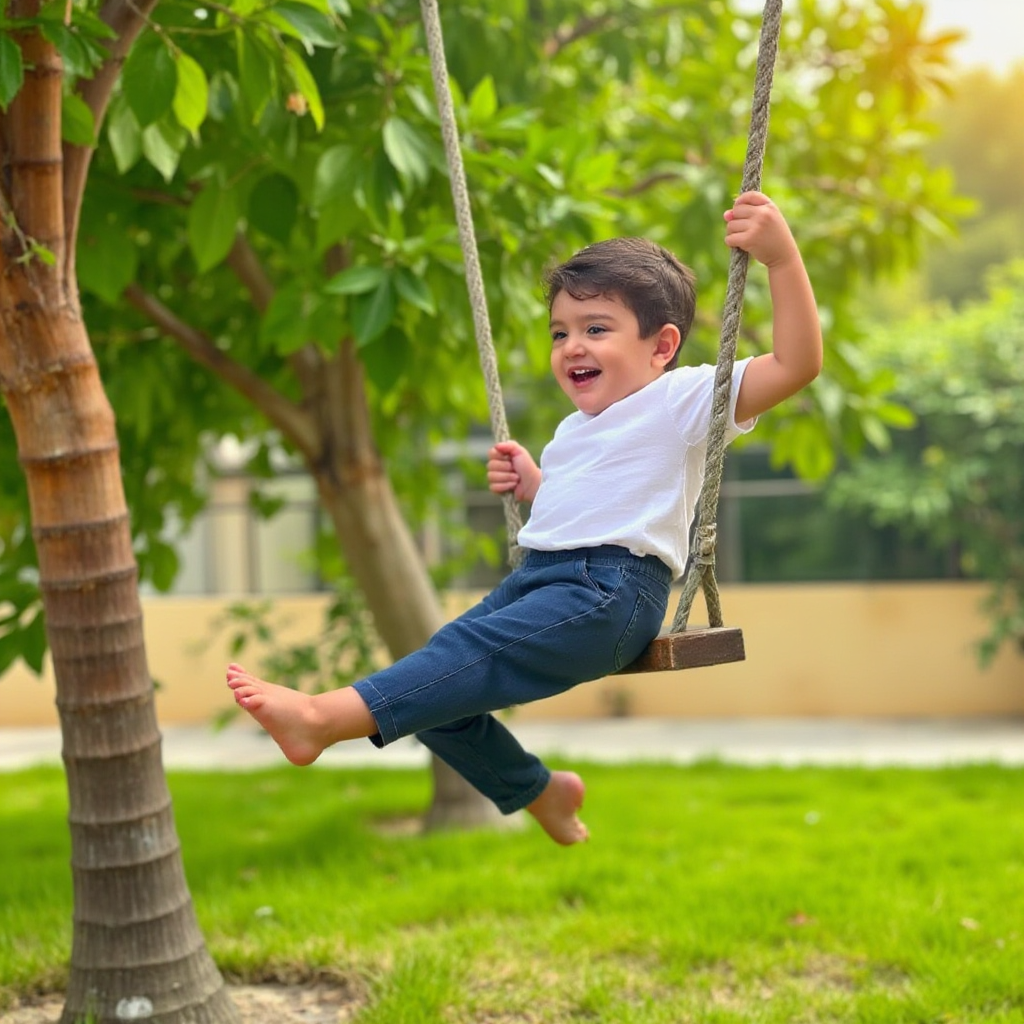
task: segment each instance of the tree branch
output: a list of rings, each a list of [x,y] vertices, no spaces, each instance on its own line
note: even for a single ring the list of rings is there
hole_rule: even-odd
[[[345,483],[372,478],[381,472],[381,461],[373,436],[362,365],[353,341],[350,337],[343,340],[337,353],[325,366],[323,390],[324,412],[330,422],[336,458],[332,471],[340,470]],[[351,265],[351,252],[346,244],[335,244],[325,253],[324,266],[327,276],[332,277]]]
[[[619,198],[626,198],[639,195],[664,182],[676,181],[681,178],[681,173],[674,171],[654,172],[647,177],[639,180],[624,188],[613,188],[607,190],[609,194]]]
[[[300,450],[308,461],[315,462],[319,457],[321,444],[313,422],[309,415],[267,384],[263,379],[216,347],[206,336],[181,320],[158,299],[132,282],[126,289],[124,294],[128,301],[182,347],[189,355],[250,401]]]
[[[91,79],[80,80],[77,86],[78,93],[93,114],[96,132],[98,136],[115,85],[131,47],[145,25],[158,0],[105,0],[99,12],[99,17],[115,31],[117,37],[110,41],[110,58],[102,64]],[[66,251],[65,258],[67,279],[71,280],[75,270],[75,253],[81,206],[94,147],[64,143],[63,201],[65,220]]]
[[[236,236],[232,247],[226,259],[227,264],[249,293],[255,307],[261,314],[265,312],[273,297],[275,290],[258,257],[245,235],[239,232]]]
[[[545,58],[554,58],[564,49],[581,38],[604,31],[618,24],[624,25],[631,23],[632,18],[620,17],[616,14],[606,13],[585,17],[574,25],[561,26],[544,43],[542,48]],[[669,4],[664,6],[647,11],[640,12],[645,19],[656,18],[664,15],[678,12],[681,7],[677,4]]]
[[[258,256],[243,233],[239,232],[226,260],[227,264],[249,293],[255,308],[263,315],[273,298],[275,289]],[[288,361],[299,382],[308,407],[322,389],[324,360],[315,345],[308,344],[288,357]]]
[[[586,17],[575,25],[560,26],[545,42],[543,46],[544,57],[551,58],[556,56],[564,49],[579,39],[602,30],[609,24],[614,21],[614,15],[608,13],[604,14]]]

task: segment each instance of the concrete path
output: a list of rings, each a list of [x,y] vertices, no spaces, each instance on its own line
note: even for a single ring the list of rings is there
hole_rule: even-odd
[[[813,719],[678,720],[656,719],[617,719],[535,723],[514,721],[509,724],[526,747],[539,754],[610,763],[643,760],[684,764],[708,757],[745,765],[898,765],[924,767],[980,762],[1024,766],[1024,719],[982,719],[897,721]],[[286,763],[274,744],[255,727],[243,723],[218,732],[204,726],[167,726],[163,731],[164,763],[172,769],[247,770]],[[61,740],[57,729],[0,729],[0,771],[60,762]],[[426,749],[410,738],[379,752],[367,742],[347,743],[326,752],[316,764],[325,767],[363,766],[394,767],[426,765]]]

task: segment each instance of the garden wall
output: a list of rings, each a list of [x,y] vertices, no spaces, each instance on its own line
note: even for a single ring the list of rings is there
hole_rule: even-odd
[[[987,670],[979,667],[973,646],[987,628],[979,607],[986,588],[970,582],[895,584],[742,585],[722,588],[722,600],[728,624],[743,627],[747,653],[746,662],[700,670],[619,677],[588,684],[564,695],[515,711],[520,720],[603,717],[616,713],[648,717],[932,717],[1024,715],[1024,655],[1006,649]],[[228,601],[221,598],[147,598],[143,603],[149,664],[159,687],[156,706],[163,724],[202,723],[232,705],[222,672],[229,658],[226,633],[214,643],[211,628]],[[20,667],[0,678],[0,727],[56,725],[53,678],[49,673],[40,680]],[[286,634],[299,638],[316,630],[325,598],[313,595],[278,599],[279,616],[291,622]],[[453,614],[472,600],[474,595],[457,595],[448,602]],[[690,621],[700,623],[704,608],[697,606]],[[247,653],[242,660],[256,669],[258,660]]]

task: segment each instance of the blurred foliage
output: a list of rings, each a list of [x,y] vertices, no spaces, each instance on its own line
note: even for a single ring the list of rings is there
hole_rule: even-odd
[[[935,547],[958,550],[963,573],[993,583],[987,606],[993,629],[980,645],[982,659],[990,659],[1005,641],[1013,641],[1024,651],[1024,402],[1024,263],[1023,259],[990,272],[987,300],[966,303],[958,311],[945,304],[928,308],[879,332],[870,345],[871,358],[894,375],[894,395],[916,414],[918,424],[912,431],[896,434],[891,452],[862,459],[834,479],[830,491],[832,501],[843,508],[866,511],[877,526],[895,525],[910,534],[927,537]]]
[[[931,159],[952,169],[958,191],[975,202],[975,208],[955,238],[929,247],[924,269],[927,296],[955,304],[984,297],[988,267],[1024,256],[1024,193],[1021,189],[1021,169],[1024,165],[1024,64],[1000,77],[980,68],[957,78],[952,93],[936,107],[935,115],[940,131],[930,148]]]
[[[138,40],[98,136],[79,238],[78,265],[86,319],[116,413],[142,576],[165,588],[176,572],[173,538],[205,503],[214,442],[228,434],[256,442],[253,472],[289,440],[267,427],[267,409],[237,382],[256,378],[281,400],[303,401],[297,367],[332,357],[349,338],[359,347],[376,438],[412,523],[434,512],[443,476],[431,453],[487,421],[418,9],[412,0],[277,0],[258,7],[244,0],[212,7],[190,0],[163,0]],[[645,233],[673,249],[697,271],[703,298],[688,358],[714,360],[728,258],[722,220],[742,177],[759,18],[738,14],[728,2],[628,0],[612,7],[598,0],[485,0],[474,5],[444,5],[448,56],[496,341],[523,440],[537,444],[569,409],[548,382],[548,337],[538,281],[544,264],[602,236]],[[907,414],[888,397],[892,377],[862,356],[858,284],[915,265],[926,239],[950,230],[961,212],[949,174],[929,167],[925,149],[934,132],[928,98],[946,87],[953,35],[926,36],[919,1],[800,0],[786,7],[764,187],[786,212],[805,253],[829,338],[825,373],[812,387],[763,419],[758,438],[771,444],[776,463],[821,480],[842,454],[883,447]],[[158,301],[207,348],[210,372],[125,300],[126,291]],[[72,83],[92,67],[72,43],[103,46],[91,2],[73,6],[73,31],[57,33]],[[741,355],[770,347],[766,276],[755,269],[750,278]],[[27,530],[3,533],[0,578],[25,578]],[[4,625],[15,646],[32,614],[23,601]],[[2,514],[25,507],[20,484],[12,475]],[[246,280],[235,256],[257,269]]]

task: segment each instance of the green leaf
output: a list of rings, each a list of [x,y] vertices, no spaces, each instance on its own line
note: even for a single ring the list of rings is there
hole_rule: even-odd
[[[378,150],[373,156],[372,161],[363,162],[360,181],[364,200],[365,212],[377,228],[384,229],[389,219],[389,211],[396,202],[400,202],[402,197],[402,184],[398,174],[383,150]]]
[[[176,172],[181,155],[188,142],[188,133],[176,123],[171,123],[165,120],[149,125],[142,133],[142,151],[146,158],[161,174],[169,182]]]
[[[4,674],[16,661],[21,655],[21,642],[22,638],[20,629],[0,634],[0,674]]]
[[[347,204],[337,203],[322,211],[316,219],[316,253],[322,253],[332,245],[351,236],[359,223],[362,214],[358,205],[353,201]]]
[[[298,217],[299,191],[293,180],[282,174],[276,173],[261,178],[250,194],[248,206],[248,219],[252,225],[272,239],[286,246]]]
[[[40,27],[41,34],[57,48],[61,56],[65,74],[69,77],[89,77],[92,73],[94,65],[93,55],[83,43],[79,36],[60,21],[44,20]]]
[[[833,470],[835,462],[835,455],[823,425],[818,421],[806,418],[792,421],[790,427],[792,448],[790,457],[799,475],[808,480],[822,480]]]
[[[475,123],[481,123],[489,121],[497,111],[497,96],[494,82],[492,77],[489,75],[484,77],[473,91],[470,100],[469,109],[471,120]]]
[[[303,282],[293,281],[276,291],[260,322],[259,335],[262,346],[284,355],[288,355],[301,349],[309,340],[306,319],[307,296]]]
[[[101,223],[93,229],[80,232],[77,250],[77,273],[80,287],[92,292],[111,305],[118,302],[126,286],[134,280],[137,272],[138,256],[135,245],[113,224]]]
[[[380,287],[387,279],[388,273],[383,267],[364,265],[346,269],[332,277],[325,285],[323,290],[326,294],[335,295],[358,295],[368,293]]]
[[[173,111],[180,125],[195,136],[207,115],[209,98],[209,88],[207,78],[203,69],[193,58],[181,51],[176,51],[175,60],[177,69],[176,86],[173,102]]]
[[[142,132],[134,115],[123,96],[117,96],[111,105],[106,124],[107,136],[118,171],[123,175],[136,164],[143,153]]]
[[[178,571],[179,563],[178,555],[172,546],[162,542],[153,540],[142,560],[145,564],[143,569],[148,569],[147,575],[158,591],[163,592],[168,591],[173,583]]]
[[[436,304],[432,292],[424,279],[414,274],[407,268],[403,267],[399,269],[395,278],[395,282],[399,295],[408,302],[430,315],[434,315],[436,311]]]
[[[188,235],[189,245],[200,273],[210,270],[224,259],[234,244],[239,216],[236,190],[222,187],[211,181],[196,198],[189,209],[188,222]]]
[[[358,180],[360,161],[355,149],[347,145],[337,145],[325,151],[320,158],[316,167],[312,200],[314,209],[319,210],[336,203],[351,204],[353,191]]]
[[[270,495],[256,489],[250,489],[248,496],[248,507],[261,519],[268,520],[272,518],[287,505],[288,499],[280,495]]]
[[[23,82],[24,70],[21,52],[19,47],[7,33],[3,31],[0,35],[0,110],[6,111],[9,104],[19,91]]]
[[[325,112],[322,99],[316,82],[301,55],[291,49],[286,49],[284,53],[285,62],[290,72],[297,90],[304,98],[308,104],[309,112],[317,129],[322,130],[325,123]]]
[[[383,126],[383,143],[385,152],[389,161],[401,177],[419,184],[426,183],[430,173],[429,154],[429,146],[412,125],[398,117],[392,117]]]
[[[159,121],[172,107],[177,89],[177,66],[167,46],[154,33],[143,36],[132,49],[122,71],[121,83],[130,106],[140,126],[145,128]]]
[[[247,35],[240,30],[236,34],[236,49],[240,88],[243,99],[250,114],[252,123],[258,122],[275,91],[277,79],[274,63],[264,42],[254,35]]]
[[[868,414],[862,416],[860,422],[861,428],[868,442],[877,450],[882,452],[887,451],[891,448],[891,439],[888,431],[882,421],[876,415]]]
[[[396,296],[390,275],[384,278],[372,293],[359,295],[353,300],[352,311],[352,327],[357,347],[368,345],[381,335],[391,323],[396,310]]]
[[[314,343],[325,353],[332,354],[336,352],[343,336],[348,336],[349,329],[346,319],[345,300],[336,297],[326,296],[322,294],[313,297],[309,304],[307,320],[307,338]]]
[[[64,93],[62,100],[62,137],[65,141],[75,145],[90,147],[94,146],[96,142],[95,124],[92,111],[81,97],[74,93]]]
[[[56,265],[56,254],[46,246],[34,240],[30,240],[30,252],[33,257],[41,261],[44,265],[52,267]]]
[[[311,52],[313,46],[335,47],[339,44],[341,36],[337,26],[325,15],[309,5],[291,0],[280,0],[262,16],[266,18],[282,21],[294,31],[290,33],[307,45],[307,52]]]
[[[361,172],[361,161],[355,149],[347,145],[338,145],[326,150],[319,159],[315,172],[312,205],[317,214],[316,227],[316,251],[321,252],[334,243],[347,237],[361,214],[354,198]]]
[[[405,333],[395,327],[390,327],[383,335],[371,344],[366,345],[359,350],[359,355],[370,381],[381,393],[386,394],[396,386],[409,364],[411,356],[411,344]]]
[[[37,674],[41,673],[44,659],[47,648],[47,639],[45,629],[44,613],[41,609],[33,618],[31,622],[23,631],[23,637],[21,645],[21,653],[27,665]]]
[[[73,22],[74,28],[86,44],[93,45],[100,40],[108,40],[117,38],[118,33],[95,13],[86,9],[81,5],[74,7]],[[67,12],[66,0],[59,0],[53,6],[46,5],[41,12],[41,16],[50,14],[54,20],[63,22]]]
[[[874,410],[883,423],[898,429],[909,429],[916,425],[917,417],[913,411],[905,406],[892,403],[883,403]]]

